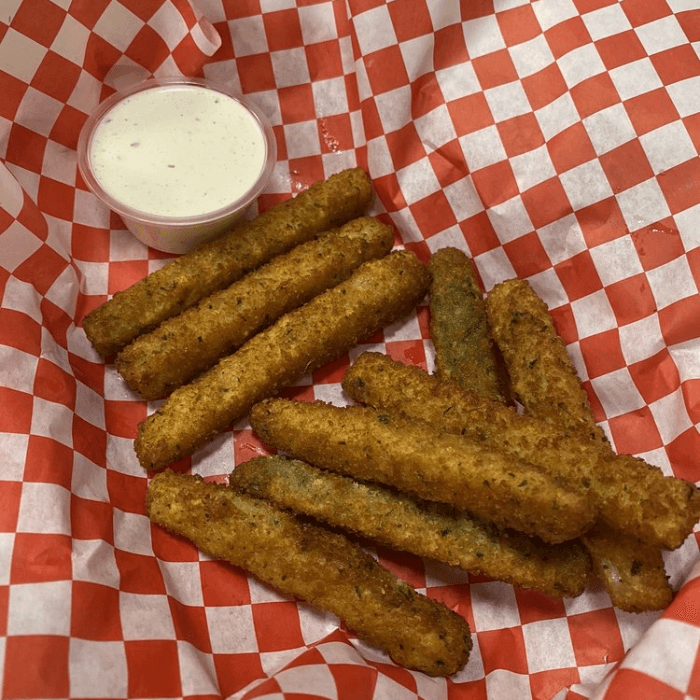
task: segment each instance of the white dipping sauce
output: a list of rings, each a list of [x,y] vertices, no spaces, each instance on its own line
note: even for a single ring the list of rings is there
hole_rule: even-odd
[[[94,177],[107,194],[128,207],[147,214],[170,217],[192,217],[216,211],[243,197],[255,184],[265,165],[266,143],[262,129],[251,113],[240,103],[224,93],[198,85],[180,84],[155,87],[128,96],[105,114],[94,130],[89,149],[90,162]]]

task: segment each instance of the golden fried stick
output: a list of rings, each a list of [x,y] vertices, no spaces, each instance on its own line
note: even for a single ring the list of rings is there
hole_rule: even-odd
[[[470,258],[458,248],[446,247],[433,252],[428,262],[428,268],[431,275],[431,284],[429,292],[430,320],[430,332],[435,351],[436,376],[447,379],[485,398],[503,402],[508,394],[506,376],[491,334],[483,294]]]
[[[594,511],[586,495],[566,488],[538,468],[459,436],[439,433],[423,422],[408,420],[363,406],[340,407],[318,401],[312,403],[279,399],[266,399],[252,407],[250,418],[251,426],[266,443],[314,465],[360,479],[384,483],[424,499],[449,504],[506,527],[537,536],[550,543],[558,543],[578,536],[592,524]]]
[[[511,279],[495,286],[486,297],[486,306],[493,335],[505,361],[513,393],[526,412],[561,429],[575,431],[588,436],[600,444],[607,444],[607,439],[602,429],[595,422],[589,402],[563,341],[556,331],[546,304],[525,280]]]
[[[356,401],[391,413],[425,421],[440,430],[464,435],[512,455],[518,459],[535,463],[548,472],[589,492],[598,507],[599,515],[610,526],[656,546],[674,549],[681,545],[700,518],[700,490],[692,483],[665,475],[658,469],[635,457],[614,454],[579,436],[566,434],[546,422],[519,414],[512,408],[482,399],[450,382],[441,381],[418,367],[405,365],[379,353],[369,352],[359,356],[348,370],[342,382],[346,394]]]
[[[645,612],[665,609],[673,599],[673,591],[666,572],[662,551],[658,546],[649,546],[634,537],[625,534],[602,523],[598,523],[580,539],[590,556],[594,574],[603,584],[614,606],[628,612]]]
[[[107,302],[89,313],[83,320],[84,331],[98,353],[104,357],[115,354],[141,334],[153,329],[166,319],[174,316],[216,290],[226,287],[250,271],[301,243],[314,238],[320,233],[363,214],[373,198],[373,188],[366,174],[358,168],[343,171],[323,181],[316,183],[302,193],[266,211],[253,220],[243,222],[224,235],[172,261],[125,290],[117,293]]]
[[[361,263],[387,255],[393,246],[393,229],[373,218],[361,217],[279,256],[226,288],[207,297],[180,314],[165,321],[155,330],[136,339],[117,356],[115,366],[131,388],[149,400],[161,398],[211,367],[222,357],[234,351],[257,332],[291,310],[300,306],[322,292],[348,278]]]
[[[466,570],[520,586],[539,590],[553,596],[578,596],[585,590],[591,571],[590,558],[579,542],[574,541],[552,546],[514,531],[499,530],[492,524],[440,503],[424,501],[378,484],[356,481],[348,477],[319,469],[301,461],[274,456],[257,458],[237,466],[230,476],[229,485],[257,497],[269,500],[279,506],[341,528],[392,548],[435,559]]]
[[[427,293],[428,273],[426,267],[410,251],[398,250],[383,258],[365,263],[346,281],[316,297],[303,306],[284,315],[270,327],[253,337],[239,349],[192,382],[175,390],[158,410],[140,424],[135,446],[140,463],[149,470],[161,468],[189,454],[247,414],[253,404],[298,380],[310,371],[340,356],[361,340],[409,313]]]
[[[361,638],[387,652],[396,663],[432,676],[447,676],[458,671],[466,664],[472,644],[470,630],[466,621],[443,604],[418,593],[408,584],[398,579],[360,547],[341,535],[305,522],[265,501],[240,494],[225,486],[206,482],[195,476],[176,474],[168,470],[155,476],[147,491],[147,514],[152,521],[170,531],[188,538],[206,554],[241,567],[279,591],[305,599],[309,603],[338,616]]]
[[[601,428],[596,424],[591,407],[563,341],[557,334],[546,304],[526,281],[509,280],[494,287],[488,298],[489,317],[503,352],[515,391],[527,414],[546,421],[562,429],[580,433],[584,438],[593,440],[612,456],[612,449]],[[671,602],[673,593],[668,581],[660,548],[602,524],[583,535],[582,540],[591,555],[594,572],[603,583],[616,607],[631,612],[662,609]]]
[[[669,584],[660,547],[651,547],[600,522],[581,538],[590,555],[594,574],[601,580],[609,594],[613,605],[627,612],[641,612],[665,609],[673,599],[673,590]]]
[[[672,601],[673,593],[665,568],[662,552],[659,546],[651,546],[634,537],[600,522],[579,538],[590,555],[593,572],[602,583],[609,594],[613,605],[627,612],[640,612],[664,609]]]

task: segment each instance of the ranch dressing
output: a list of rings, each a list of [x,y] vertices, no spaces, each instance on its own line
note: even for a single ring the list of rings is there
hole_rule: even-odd
[[[248,193],[258,180],[265,165],[266,141],[260,125],[246,107],[227,94],[196,84],[165,84],[132,94],[116,104],[96,125],[90,142],[89,157],[94,178],[108,195],[130,208],[150,215],[172,217],[192,217],[214,212],[231,204]]]

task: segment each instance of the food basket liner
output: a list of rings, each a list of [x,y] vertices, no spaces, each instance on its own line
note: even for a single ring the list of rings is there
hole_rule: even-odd
[[[359,164],[372,178],[378,195],[370,212],[397,227],[397,246],[412,249],[424,262],[435,249],[453,245],[472,255],[486,290],[510,276],[525,277],[548,304],[600,422],[617,451],[639,455],[665,472],[694,482],[700,479],[700,158],[700,8],[695,0],[346,0],[3,0],[0,21],[0,693],[3,698],[207,698],[323,700],[636,700],[700,698],[700,574],[696,534],[664,557],[677,597],[663,613],[623,614],[596,583],[578,599],[555,599],[379,547],[372,553],[404,580],[463,615],[473,628],[474,648],[466,668],[447,680],[405,670],[355,637],[338,619],[270,588],[150,524],[143,510],[148,478],[133,455],[136,427],[157,405],[141,401],[92,349],[81,327],[85,314],[170,259],[140,244],[87,189],[76,169],[76,143],[86,116],[114,90],[149,76],[207,76],[243,92],[269,116],[278,142],[278,161],[272,179],[255,206],[262,211],[337,171]],[[432,371],[434,359],[425,300],[415,312],[283,392],[290,397],[348,403],[339,383],[350,360],[369,348]],[[178,467],[216,481],[265,448],[243,420]]]

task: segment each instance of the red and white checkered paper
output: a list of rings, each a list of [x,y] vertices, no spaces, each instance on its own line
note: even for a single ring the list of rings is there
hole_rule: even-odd
[[[576,599],[554,599],[380,548],[377,557],[404,579],[469,619],[475,650],[464,670],[450,679],[435,679],[397,667],[384,655],[356,640],[337,619],[270,589],[233,567],[207,559],[190,544],[150,525],[144,514],[145,475],[133,455],[136,426],[154,407],[139,400],[90,347],[80,326],[85,313],[168,260],[143,246],[89,193],[76,171],[76,141],[88,113],[116,88],[152,75],[204,75],[236,87],[269,115],[278,141],[279,163],[258,205],[262,210],[338,170],[361,164],[373,179],[379,196],[373,212],[395,223],[401,244],[426,259],[430,251],[452,244],[473,255],[486,288],[515,275],[528,279],[548,303],[587,389],[596,415],[618,451],[638,454],[670,475],[700,481],[700,158],[700,3],[696,0],[225,0],[0,0],[0,636],[0,695],[4,698],[190,698],[374,700],[677,700],[700,697],[700,570],[696,535],[665,558],[677,598],[664,613],[629,615],[614,609],[600,585]],[[432,370],[427,306],[293,387],[286,395],[346,403],[339,383],[350,357],[371,348]],[[244,421],[184,464],[193,472],[217,479],[263,449]]]

